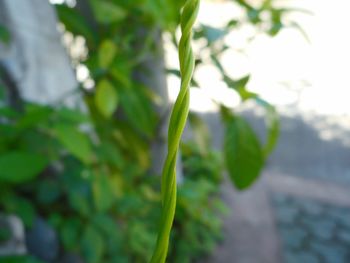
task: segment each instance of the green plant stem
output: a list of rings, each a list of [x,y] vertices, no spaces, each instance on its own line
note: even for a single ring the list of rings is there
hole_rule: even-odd
[[[160,226],[155,250],[151,259],[150,263],[161,263],[165,262],[168,250],[170,232],[171,230],[175,214],[177,189],[176,182],[176,158],[182,133],[184,129],[189,110],[189,87],[194,69],[194,59],[191,46],[192,28],[198,13],[200,0],[188,0],[184,5],[181,16],[181,28],[182,34],[179,45],[179,55],[181,78],[181,85],[180,90],[171,114],[168,132],[168,154],[163,168],[161,188],[162,196],[162,210]]]

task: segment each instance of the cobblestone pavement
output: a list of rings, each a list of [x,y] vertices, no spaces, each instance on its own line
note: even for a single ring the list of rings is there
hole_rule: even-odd
[[[346,263],[350,262],[350,208],[326,204],[309,199],[295,197],[283,194],[273,194],[272,199],[275,207],[274,211],[276,218],[283,249],[283,259],[285,263],[299,263],[303,262],[312,263]]]
[[[281,135],[279,145],[269,161],[260,180],[249,190],[242,192],[235,191],[228,181],[223,186],[223,197],[232,212],[225,220],[224,229],[226,237],[213,254],[203,262],[214,263],[350,263],[350,145],[347,139],[348,131],[339,126],[328,125],[326,121],[320,126],[321,119],[305,120],[300,116],[288,117],[282,116]],[[214,114],[205,116],[212,131],[215,146],[219,148],[221,143],[222,133],[218,119]],[[264,134],[263,123],[252,116],[250,120],[258,134],[263,138]],[[326,139],[321,136],[324,131],[336,137]]]

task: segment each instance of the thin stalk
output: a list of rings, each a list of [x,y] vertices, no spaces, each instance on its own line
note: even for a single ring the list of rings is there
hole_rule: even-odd
[[[162,210],[161,219],[156,246],[150,263],[164,263],[166,259],[168,250],[170,234],[175,214],[177,189],[176,180],[176,162],[177,154],[181,138],[186,122],[189,111],[189,88],[194,69],[195,62],[191,46],[192,32],[192,28],[198,13],[200,0],[187,0],[183,8],[181,16],[181,29],[182,35],[179,44],[179,55],[181,78],[181,84],[179,93],[171,113],[168,131],[168,151],[166,160],[163,167],[161,188],[162,204]]]

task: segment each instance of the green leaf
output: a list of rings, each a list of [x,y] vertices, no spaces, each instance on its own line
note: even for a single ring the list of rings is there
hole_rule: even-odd
[[[127,144],[123,146],[126,147],[128,151],[132,152],[133,156],[137,161],[139,166],[145,169],[149,168],[150,162],[150,158],[149,145],[146,140],[142,137],[133,129],[129,126],[123,124],[118,126],[119,131],[123,134],[122,140],[124,140],[121,142],[116,138],[119,144],[120,143],[127,142]]]
[[[61,189],[56,180],[39,180],[41,181],[37,183],[37,187],[36,191],[37,201],[41,204],[45,205],[49,205],[54,203],[57,202],[61,194]]]
[[[0,263],[43,263],[43,262],[36,259],[30,256],[4,256],[0,258]]]
[[[224,75],[223,79],[229,88],[236,90],[243,101],[247,100],[251,98],[255,98],[257,95],[258,94],[248,91],[246,87],[250,79],[250,75],[247,75],[237,80],[234,80],[224,73]]]
[[[65,25],[66,29],[76,35],[81,35],[87,39],[87,41],[94,45],[95,42],[95,37],[96,33],[91,29],[91,27],[83,16],[78,12],[74,9],[67,7],[69,6],[63,5],[56,5],[56,8],[60,21]]]
[[[258,177],[264,163],[263,153],[258,139],[254,132],[248,123],[239,117],[233,117],[231,116],[226,119],[226,125],[224,147],[224,151],[226,164],[231,180],[238,189],[242,190],[250,186]]]
[[[123,109],[128,119],[135,129],[144,134],[152,138],[156,122],[156,116],[154,111],[151,106],[149,99],[142,93],[141,87],[138,87],[140,91],[136,92],[130,89],[122,89],[120,96],[120,102]]]
[[[97,211],[101,212],[105,212],[106,211],[112,206],[115,199],[115,198],[112,187],[110,186],[112,185],[109,179],[110,178],[103,174],[98,174],[94,176],[92,188],[93,192],[94,203]]]
[[[36,214],[35,209],[32,203],[24,198],[21,197],[16,195],[10,194],[5,194],[2,198],[2,202],[6,212],[8,213],[12,213],[20,217],[26,227],[31,227],[34,221]]]
[[[35,209],[32,203],[22,198],[17,201],[17,207],[16,211],[14,211],[21,219],[26,227],[30,227],[32,226],[36,215],[35,210]]]
[[[8,44],[10,41],[10,34],[9,32],[4,26],[0,25],[0,41],[6,44]]]
[[[0,244],[2,244],[8,242],[12,237],[12,233],[11,229],[5,227],[1,227],[0,230]]]
[[[83,194],[79,191],[75,191],[77,192],[71,192],[68,197],[70,206],[81,215],[86,217],[90,215],[91,211],[88,200],[86,195]]]
[[[213,44],[217,41],[223,38],[224,38],[227,33],[227,31],[222,29],[209,26],[205,25],[201,25],[199,30],[195,32],[194,37],[195,39],[204,38],[207,40],[209,46]]]
[[[311,39],[309,37],[308,33],[304,30],[302,26],[296,22],[291,22],[289,26],[290,27],[295,29],[299,31],[307,42],[310,44],[311,44]]]
[[[235,19],[231,19],[226,25],[227,30],[228,29],[232,29],[235,28],[239,25],[240,25],[240,21]]]
[[[86,164],[91,163],[92,159],[92,152],[90,143],[87,135],[79,131],[77,127],[69,125],[63,124],[58,124],[54,127],[54,131],[57,138],[66,149],[72,154],[80,160]]]
[[[81,244],[82,252],[86,261],[89,263],[97,263],[102,262],[102,258],[104,250],[104,244],[103,239],[101,235],[95,228],[88,224],[83,234]]]
[[[120,229],[118,229],[118,226],[116,221],[111,215],[107,214],[97,214],[93,216],[92,221],[94,225],[103,235],[108,237],[115,241],[121,242],[122,236]]]
[[[59,233],[65,249],[72,250],[76,248],[78,244],[79,238],[79,233],[81,230],[81,221],[77,218],[65,218],[63,224],[60,229]]]
[[[266,121],[267,131],[267,139],[266,143],[263,148],[263,151],[266,158],[271,152],[272,152],[276,145],[279,137],[280,131],[280,121],[278,113],[275,108],[270,104],[264,100],[260,98],[256,98],[256,101],[262,106],[263,106],[266,112],[266,118],[265,116]]]
[[[115,143],[111,141],[105,140],[106,141],[102,141],[98,148],[97,147],[96,151],[99,157],[100,158],[104,160],[110,164],[118,168],[122,168],[123,164],[123,158],[122,154],[120,150]]]
[[[97,108],[102,115],[107,118],[111,117],[111,116],[115,111],[118,105],[118,95],[116,91],[112,85],[108,80],[104,79],[98,83],[96,90],[95,101]]]
[[[13,152],[8,152],[4,154],[0,155],[0,181],[11,183],[21,183],[26,182],[33,179],[37,176],[44,170],[48,163],[48,160],[44,157],[40,155],[32,153],[19,151],[11,151]]]
[[[5,107],[0,107],[0,116],[7,118],[16,118],[20,116],[19,113],[12,108],[7,106],[3,106]]]
[[[123,8],[116,4],[116,3],[104,0],[90,0],[91,5],[96,19],[99,23],[106,24],[115,23],[113,22],[118,22],[126,18],[127,14],[126,10],[123,9]]]
[[[25,109],[25,113],[22,118],[18,121],[17,126],[19,130],[26,131],[26,129],[36,126],[38,126],[41,124],[46,123],[49,119],[53,111],[51,107],[41,105],[33,104],[28,104]]]
[[[87,115],[87,114],[75,109],[65,108],[67,107],[61,107],[63,108],[55,109],[55,113],[58,117],[59,119],[64,121],[65,122],[69,122],[73,124],[88,123],[90,122],[89,115]]]
[[[104,40],[100,46],[98,52],[98,58],[99,64],[101,68],[107,68],[110,66],[114,59],[117,52],[117,48],[113,41],[106,39],[108,40]]]

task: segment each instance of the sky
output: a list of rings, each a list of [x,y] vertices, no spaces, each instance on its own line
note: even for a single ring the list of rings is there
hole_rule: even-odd
[[[251,72],[251,80],[248,85],[249,89],[260,93],[262,97],[281,108],[320,115],[344,115],[350,113],[349,99],[350,79],[350,31],[348,27],[350,23],[350,17],[347,12],[350,8],[350,0],[289,0],[283,2],[289,6],[306,9],[313,14],[296,13],[289,18],[299,23],[309,37],[309,43],[299,31],[292,29],[286,29],[274,38],[263,35],[259,35],[254,41],[247,45],[245,41],[246,37],[251,32],[251,28],[247,28],[240,32],[227,37],[226,42],[238,49],[244,47],[245,53],[243,54],[234,50],[226,53],[221,59],[231,76],[239,77]],[[224,84],[220,81],[219,76],[213,67],[207,66],[198,69],[197,78],[204,88],[192,91],[191,108],[198,111],[215,111],[216,109],[210,98],[220,99],[229,106],[235,107],[240,103],[237,95],[232,91],[227,89]],[[214,26],[220,26],[234,14],[239,14],[240,10],[230,3],[215,3],[202,1],[198,20],[202,23]],[[174,100],[178,90],[178,80],[172,77],[169,80],[169,89],[170,97]],[[175,66],[176,54],[167,54],[168,64]],[[175,53],[167,45],[166,50]]]

